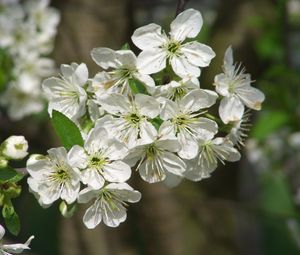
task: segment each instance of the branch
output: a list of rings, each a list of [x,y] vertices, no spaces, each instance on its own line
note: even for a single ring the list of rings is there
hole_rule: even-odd
[[[183,12],[185,7],[189,0],[179,0],[177,4],[176,15],[176,16],[182,12]]]

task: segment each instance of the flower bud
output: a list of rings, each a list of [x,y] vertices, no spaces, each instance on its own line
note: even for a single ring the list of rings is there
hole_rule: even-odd
[[[0,168],[3,168],[7,167],[8,163],[8,160],[4,159],[6,158],[0,157]]]
[[[28,142],[25,140],[24,136],[11,136],[5,140],[2,144],[1,147],[3,156],[9,159],[16,159],[16,160],[25,158],[27,156],[28,152],[27,153],[28,147]]]

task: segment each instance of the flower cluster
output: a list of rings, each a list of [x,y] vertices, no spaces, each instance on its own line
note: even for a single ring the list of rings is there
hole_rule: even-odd
[[[7,255],[18,254],[22,252],[25,250],[30,249],[29,246],[34,236],[32,236],[23,244],[20,243],[16,244],[2,244],[2,240],[5,234],[5,230],[0,224],[0,254]]]
[[[3,81],[3,78],[0,82],[4,82],[0,87],[5,86],[5,91],[0,97],[0,105],[7,107],[7,113],[12,120],[18,120],[28,115],[40,112],[44,109],[45,99],[42,92],[41,85],[43,79],[53,74],[55,70],[55,64],[53,60],[45,56],[49,55],[53,48],[53,42],[56,34],[60,16],[57,10],[48,6],[50,0],[30,0],[20,4],[19,1],[5,1],[0,3],[0,63],[5,64],[2,68],[6,73],[7,78]],[[6,59],[6,61],[1,61],[1,56]]]
[[[232,51],[230,47],[226,51],[223,68],[224,72],[216,76],[214,83],[216,91],[200,88],[198,77],[200,76],[202,68],[207,67],[216,54],[210,47],[195,40],[202,27],[202,17],[199,11],[188,9],[177,16],[170,26],[168,35],[159,25],[152,24],[136,29],[131,40],[141,51],[137,57],[128,47],[115,51],[108,48],[97,48],[92,50],[91,55],[93,59],[103,70],[90,79],[86,64],[61,65],[61,76],[44,80],[43,88],[49,100],[48,112],[51,116],[54,110],[63,113],[77,125],[84,139],[84,146],[75,145],[68,152],[64,147],[50,149],[47,156],[32,155],[26,164],[30,177],[28,181],[30,188],[42,206],[50,206],[54,201],[61,199],[68,204],[93,202],[82,219],[88,228],[94,228],[102,220],[106,225],[114,227],[125,220],[127,203],[137,202],[142,196],[125,182],[131,177],[132,170],[136,170],[144,181],[151,183],[164,182],[170,186],[176,186],[184,177],[195,182],[209,177],[219,163],[238,161],[241,155],[235,146],[241,144],[245,135],[243,131],[245,106],[258,111],[264,98],[260,91],[250,86],[251,81],[250,76],[241,68],[233,63]],[[207,112],[219,101],[220,119]]]

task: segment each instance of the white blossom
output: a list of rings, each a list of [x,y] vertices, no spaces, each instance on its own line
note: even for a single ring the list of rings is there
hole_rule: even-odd
[[[199,86],[199,81],[197,78],[193,77],[186,77],[179,81],[175,81],[173,80],[169,83],[164,85],[156,86],[155,89],[154,93],[151,94],[155,97],[159,99],[158,100],[163,102],[166,98],[175,101],[179,100],[189,92],[196,89],[199,89],[200,85]]]
[[[209,90],[205,90],[197,89],[199,90],[194,90],[185,95],[182,99],[175,102],[168,100],[167,99],[160,115],[161,119],[166,120],[165,125],[170,127],[175,133],[182,148],[177,152],[179,156],[186,159],[191,159],[197,156],[198,150],[198,139],[211,139],[218,131],[218,127],[216,122],[204,117],[201,117],[201,110],[210,107],[215,103],[217,96],[215,92]]]
[[[9,159],[16,159],[16,160],[25,158],[28,154],[27,149],[28,151],[28,143],[24,137],[25,136],[11,136],[5,140],[1,145],[1,149],[0,154],[2,153],[4,157],[8,158]]]
[[[115,117],[110,118],[106,118],[106,121],[102,125],[110,132],[111,136],[115,137],[126,144],[130,148],[135,146],[139,138],[145,142],[151,142],[156,133],[156,129],[150,122],[150,120],[158,116],[160,112],[160,106],[156,99],[150,96],[142,94],[136,94],[134,99],[131,102],[128,97],[123,96],[120,94],[113,93],[111,94],[104,95],[98,100],[104,110]]]
[[[108,132],[102,128],[94,128],[89,134],[85,141],[84,148],[77,145],[73,146],[68,155],[69,160],[72,166],[75,166],[81,170],[81,181],[93,189],[97,190],[103,187],[106,181],[109,182],[124,182],[128,180],[131,174],[131,168],[121,160],[127,155],[128,149],[124,144],[115,139],[109,137]]]
[[[93,82],[93,86],[98,93],[101,94],[104,92],[109,91],[118,92],[122,94],[126,94],[130,91],[129,84],[129,80],[135,79],[139,81],[149,89],[155,86],[153,79],[149,75],[141,73],[137,66],[137,61],[136,57],[132,51],[128,50],[121,50],[115,51],[111,49],[107,48],[96,48],[92,50],[91,55],[93,59],[98,65],[104,69],[113,69],[108,72],[101,72],[96,75]]]
[[[185,161],[187,166],[187,170],[184,174],[187,179],[194,181],[198,181],[202,179],[210,177],[210,174],[216,169],[218,165],[218,161],[224,164],[225,161],[234,162],[240,160],[241,155],[233,146],[232,142],[225,138],[218,137],[218,138],[211,139],[205,140],[199,139],[199,153],[195,159]]]
[[[176,152],[180,151],[181,147],[175,135],[170,128],[163,123],[160,128],[153,142],[140,144],[130,150],[129,155],[125,158],[125,162],[128,162],[129,165],[134,166],[137,164],[136,168],[139,172],[142,179],[150,183],[159,182],[165,180],[167,171],[168,172],[182,177],[182,174],[185,170],[186,166],[182,159],[175,154]]]
[[[103,220],[104,224],[110,227],[117,227],[121,223],[125,221],[127,216],[126,212],[127,202],[134,203],[139,201],[141,197],[141,194],[125,183],[110,183],[104,187],[100,190],[94,190],[90,188],[86,188],[80,192],[78,200],[79,203],[86,203],[90,201],[95,198],[93,204],[87,210],[84,215],[83,220],[84,224],[90,229],[94,228]]]
[[[32,240],[33,238],[34,240],[34,236],[32,236],[23,244],[19,243],[15,244],[3,244],[2,241],[5,234],[5,230],[0,224],[0,253],[1,255],[5,255],[20,254],[24,250],[28,250],[30,249],[29,246]]]
[[[265,98],[264,94],[259,90],[251,86],[251,79],[250,75],[245,73],[245,69],[241,69],[240,65],[236,66],[233,62],[233,57],[232,48],[230,47],[225,51],[223,70],[224,73],[217,75],[214,80],[214,84],[218,93],[223,96],[219,108],[219,114],[222,120],[226,124],[232,121],[237,121],[241,120],[244,113],[244,107],[245,105],[250,108],[256,110],[261,110],[261,104]]]
[[[27,170],[30,176],[27,180],[31,191],[35,194],[39,201],[42,206],[47,207],[60,198],[70,204],[76,201],[79,192],[80,186],[80,172],[76,168],[71,165],[66,149],[62,147],[57,148],[53,148],[48,150],[48,156],[36,155],[30,158],[27,162]]]
[[[200,12],[193,9],[188,9],[178,15],[174,21],[170,25],[171,29],[168,37],[159,25],[153,23],[136,29],[132,37],[132,40],[135,45],[142,50],[142,51],[138,57],[138,68],[146,74],[156,73],[164,69],[168,63],[170,64],[175,73],[181,77],[191,75],[196,77],[200,76],[200,67],[204,67],[209,66],[211,59],[216,55],[210,47],[195,41],[183,43],[188,38],[194,38],[197,36],[201,29],[203,21]]]
[[[87,98],[87,94],[84,88],[88,80],[88,71],[87,66],[83,63],[79,65],[75,63],[70,64],[72,65],[61,65],[61,78],[52,77],[45,80],[42,85],[44,91],[49,100],[48,112],[51,116],[52,110],[56,110],[61,112],[73,120],[75,120],[80,117],[85,113],[85,106]]]

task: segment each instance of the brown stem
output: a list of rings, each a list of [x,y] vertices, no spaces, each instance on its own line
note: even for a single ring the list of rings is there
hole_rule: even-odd
[[[182,12],[184,11],[185,6],[188,2],[190,0],[179,0],[177,4],[176,15],[176,16]]]

